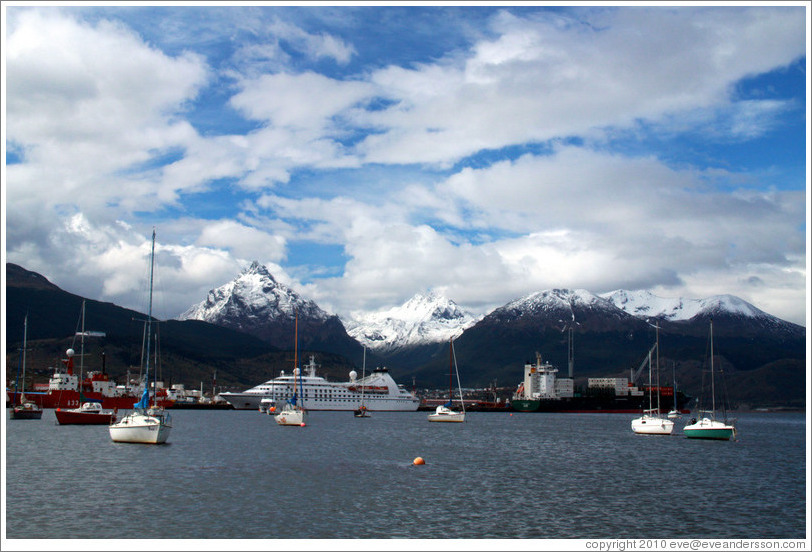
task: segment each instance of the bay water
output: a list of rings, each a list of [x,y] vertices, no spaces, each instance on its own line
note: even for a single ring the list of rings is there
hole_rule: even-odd
[[[685,439],[681,430],[687,419],[678,420],[673,436],[638,436],[630,430],[631,414],[565,414],[469,412],[465,424],[428,423],[426,412],[395,413],[373,412],[370,418],[354,418],[351,412],[310,412],[307,427],[280,427],[271,416],[254,411],[172,410],[173,429],[167,444],[158,446],[112,443],[106,426],[58,426],[50,409],[39,421],[5,419],[5,452],[6,530],[8,539],[534,539],[742,538],[803,539],[806,531],[807,430],[804,413],[743,413],[738,415],[739,440],[726,442]],[[412,464],[420,456],[426,465]]]

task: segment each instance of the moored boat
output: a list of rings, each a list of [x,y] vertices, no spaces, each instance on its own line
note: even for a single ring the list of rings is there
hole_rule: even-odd
[[[734,426],[727,423],[710,418],[712,417],[705,416],[698,420],[694,419],[687,425],[683,428],[683,432],[687,438],[702,439],[728,440],[735,435],[736,431]]]
[[[16,405],[13,407],[10,413],[10,418],[20,420],[41,419],[43,412],[36,404],[26,401],[23,394],[23,400],[22,404]]]
[[[26,361],[28,316],[26,315],[24,321],[24,330],[23,341],[20,360],[18,364],[18,371],[15,383],[15,398],[19,398],[19,404],[13,404],[10,414],[10,419],[24,420],[37,419],[41,419],[42,415],[42,409],[36,404],[31,401],[26,399],[25,392],[25,381]],[[20,393],[18,397],[17,393],[18,386],[20,386]],[[22,370],[22,380],[20,376],[20,367]]]
[[[726,404],[723,398],[721,402],[722,415],[723,421],[717,420],[717,413],[713,342],[713,323],[711,319],[709,332],[710,352],[710,392],[705,394],[704,375],[703,371],[703,392],[700,396],[698,415],[699,419],[693,418],[690,423],[683,428],[683,432],[686,437],[696,439],[728,440],[732,437],[736,437],[737,431],[733,420],[728,420]],[[710,397],[710,410],[703,410],[703,401],[707,402],[709,393]]]
[[[260,404],[259,411],[262,413],[270,414],[274,414],[276,410],[276,401],[272,398],[267,397],[260,400]]]
[[[55,411],[57,422],[61,425],[94,425],[109,424],[115,421],[115,414],[113,410],[102,409],[100,401],[87,401],[80,389],[80,408],[64,409],[58,407]],[[86,332],[85,327],[86,302],[83,300],[80,319],[81,325],[81,332],[75,332],[74,341],[76,336],[80,336],[80,354],[79,381],[83,381],[84,367],[84,340],[87,335],[95,335],[104,336],[103,332]],[[69,362],[73,363],[73,349],[67,349]]]
[[[112,410],[103,409],[100,403],[94,402],[84,402],[80,408],[72,409],[64,409],[58,408],[54,411],[57,421],[61,425],[108,425],[116,421],[116,412]]]
[[[641,417],[633,419],[631,425],[633,431],[638,434],[657,435],[671,435],[674,427],[674,423],[671,419],[664,418],[657,414],[657,410],[646,410]]]
[[[633,419],[631,423],[631,427],[634,432],[638,434],[655,435],[671,435],[674,427],[674,422],[667,418],[661,416],[659,385],[657,387],[657,394],[656,409],[654,409],[652,377],[652,370],[651,351],[648,352],[648,374],[649,384],[648,386],[649,408],[643,412],[641,417]],[[659,329],[657,326],[657,340],[655,344],[657,351],[657,378],[659,382]]]
[[[434,413],[428,415],[428,421],[433,422],[447,422],[460,423],[465,421],[465,408],[459,376],[458,370],[456,370],[459,395],[460,410],[456,411],[452,409],[453,403],[453,376],[456,365],[453,346],[453,340],[449,340],[449,398],[446,404],[437,406]]]
[[[294,360],[294,378],[298,378],[299,387],[294,386],[293,393],[281,410],[274,417],[277,424],[283,426],[299,426],[303,427],[306,425],[307,411],[304,407],[304,394],[302,390],[302,380],[301,371],[298,365],[298,312],[296,316],[295,335]]]
[[[145,340],[146,344],[146,351],[143,359],[145,367],[145,383],[142,396],[138,403],[133,405],[133,411],[125,415],[120,421],[114,422],[109,425],[109,433],[112,441],[122,443],[155,444],[162,444],[167,441],[172,427],[171,422],[171,417],[162,406],[151,405],[149,379],[150,345],[153,336],[151,330],[153,294],[153,279],[155,248],[155,231],[153,230],[150,260],[149,285],[149,309],[146,324]],[[158,385],[152,384],[156,389]]]

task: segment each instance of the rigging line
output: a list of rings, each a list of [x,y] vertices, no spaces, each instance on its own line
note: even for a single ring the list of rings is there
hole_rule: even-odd
[[[462,408],[463,413],[465,413],[465,409],[464,402],[462,394],[461,385],[459,377],[459,373],[454,350],[453,345],[453,340],[451,346],[452,357],[454,362],[455,371],[457,376],[458,386],[460,396],[460,400]]]

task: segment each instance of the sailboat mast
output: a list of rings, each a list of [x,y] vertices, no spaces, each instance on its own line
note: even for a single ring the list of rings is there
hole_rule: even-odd
[[[26,360],[27,338],[27,321],[28,315],[27,312],[24,321],[24,334],[22,352],[22,377],[21,392],[24,397],[25,378]],[[23,398],[17,396],[17,384],[15,384],[15,398],[19,400],[19,404],[22,405],[23,403]],[[19,381],[19,370],[18,372],[18,383]]]
[[[656,372],[657,394],[657,407],[658,405],[657,413],[659,416],[660,412],[660,391],[659,368],[659,328],[658,324],[655,325],[656,331],[656,344],[657,348],[656,355]]]
[[[298,368],[298,313],[296,310],[295,315],[295,334],[294,355],[294,369]]]
[[[461,405],[461,409],[464,415],[465,411],[465,407],[462,392],[461,384],[459,376],[459,372],[455,356],[453,349],[453,341],[451,349],[452,353],[452,357],[454,361],[454,366],[457,377],[458,388],[459,392],[459,398]]]
[[[453,339],[450,339],[449,360],[449,403],[453,405]]]
[[[677,404],[677,386],[675,372],[675,363],[676,362],[672,361],[672,371],[673,389],[674,407],[674,411],[678,411]]]
[[[652,373],[651,354],[650,350],[648,354],[649,376],[649,413],[652,409]]]
[[[80,341],[80,371],[79,380],[80,402],[81,404],[82,396],[81,390],[82,385],[83,375],[84,342],[85,332],[85,313],[86,303],[83,299],[82,306],[82,321]]]
[[[152,241],[150,259],[149,288],[149,304],[148,309],[146,346],[147,346],[145,358],[145,383],[148,391],[149,383],[149,365],[151,338],[151,324],[152,314],[153,292],[154,261],[155,241],[156,233],[153,227]]]
[[[294,378],[295,376],[295,371],[298,367],[299,373],[299,391],[300,395],[299,404],[299,408],[303,410],[304,397],[303,386],[303,381],[302,368],[298,364],[298,309],[295,312],[295,341],[294,352]],[[295,389],[296,383],[294,379],[294,395],[295,393]]]
[[[711,319],[710,324],[710,355],[711,377],[711,384],[712,406],[712,416],[715,421],[715,395],[714,372],[713,359],[714,355],[713,346],[713,325]]]
[[[361,405],[363,408],[364,404],[365,379],[365,368],[366,346],[364,346],[363,353],[362,369],[361,392]]]

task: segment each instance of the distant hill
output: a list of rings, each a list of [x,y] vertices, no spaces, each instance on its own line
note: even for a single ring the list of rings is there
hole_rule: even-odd
[[[282,369],[290,369],[293,363],[292,352],[273,346],[258,338],[243,332],[196,320],[179,321],[169,320],[158,323],[160,351],[159,377],[167,383],[181,383],[196,389],[203,381],[207,392],[215,375],[218,386],[243,388],[264,381]],[[73,339],[78,328],[83,298],[62,290],[43,277],[10,262],[6,266],[7,275],[5,328],[7,347],[6,369],[8,378],[15,378],[25,314],[29,315],[27,365],[40,381],[46,381],[51,368],[59,365],[67,348],[72,347],[78,351],[78,342]],[[145,314],[104,302],[86,299],[85,329],[104,332],[106,337],[85,339],[85,365],[92,370],[102,370],[101,352],[105,353],[105,369],[118,381],[122,381],[128,370],[137,374],[139,369]],[[320,355],[320,362],[328,361],[328,367],[343,379],[352,367],[344,357],[330,353]]]
[[[799,404],[799,390],[805,390],[805,328],[773,317],[728,296],[721,300],[707,300],[688,317],[667,317],[658,312],[647,312],[650,316],[637,316],[617,307],[610,298],[600,297],[583,290],[547,290],[518,299],[493,311],[463,333],[455,342],[455,351],[464,385],[484,386],[496,379],[499,386],[518,385],[524,362],[532,360],[536,350],[559,369],[559,377],[568,374],[568,331],[572,328],[574,347],[574,375],[577,380],[589,377],[627,377],[639,368],[656,338],[655,324],[659,326],[661,381],[672,382],[672,362],[680,388],[695,396],[699,391],[702,367],[708,358],[708,339],[710,320],[714,322],[715,357],[727,363],[730,399],[751,405],[778,404]],[[447,347],[414,371],[417,380],[441,385],[447,369]]]

